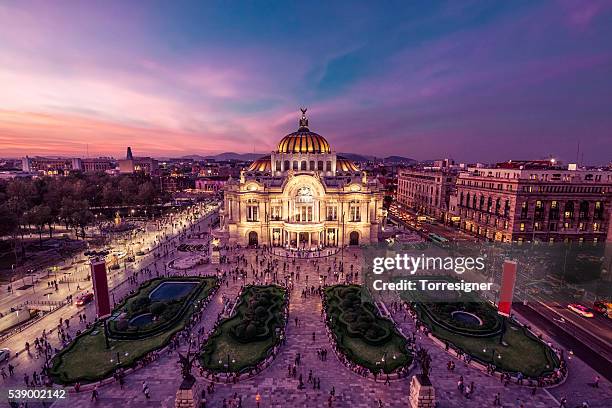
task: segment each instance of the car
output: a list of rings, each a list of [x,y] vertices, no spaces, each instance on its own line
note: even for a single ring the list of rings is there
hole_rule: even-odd
[[[77,297],[76,304],[78,306],[83,306],[90,302],[94,299],[94,294],[90,292],[89,292],[81,294]]]
[[[611,319],[612,319],[612,302],[600,301],[595,301],[594,304],[593,308],[596,312],[601,314]]]
[[[568,309],[581,316],[589,318],[593,318],[594,316],[592,310],[587,307],[580,304],[569,304],[567,307]]]
[[[1,350],[0,348],[0,362],[2,362],[9,359],[10,357],[11,352],[10,349],[6,348],[2,348]]]

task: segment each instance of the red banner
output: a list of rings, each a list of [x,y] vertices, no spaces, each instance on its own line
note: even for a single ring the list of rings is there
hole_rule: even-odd
[[[106,267],[105,261],[103,260],[91,260],[91,270],[96,308],[96,312],[99,318],[104,318],[110,315],[111,311],[107,278]]]
[[[498,314],[508,317],[511,312],[513,298],[515,286],[517,270],[517,265],[516,261],[505,260],[504,262],[502,274],[502,279],[498,304]]]

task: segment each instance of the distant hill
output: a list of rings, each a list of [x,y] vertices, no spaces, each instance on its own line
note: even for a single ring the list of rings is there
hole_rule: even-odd
[[[220,154],[214,155],[203,156],[199,155],[192,155],[184,156],[181,158],[195,160],[197,161],[208,160],[212,159],[218,161],[232,160],[245,161],[252,161],[265,155],[265,153],[246,153],[242,154],[233,152],[225,152]]]
[[[248,161],[252,161],[266,155],[266,153],[245,153],[225,152],[220,154],[204,156],[195,154],[181,157],[184,159],[190,159],[196,161],[210,160],[223,161],[227,160]],[[338,155],[346,158],[355,162],[375,161],[380,159],[374,156],[368,155],[363,155],[352,153],[338,153]],[[385,163],[416,163],[417,161],[410,158],[399,156],[390,156],[383,159]]]
[[[415,163],[418,161],[411,158],[409,158],[401,156],[388,156],[383,159],[385,163]]]
[[[338,153],[337,155],[345,158],[355,162],[364,162],[377,159],[373,156],[370,156],[362,155],[351,153]]]

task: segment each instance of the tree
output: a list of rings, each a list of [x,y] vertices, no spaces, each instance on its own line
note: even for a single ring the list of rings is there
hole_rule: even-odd
[[[82,238],[85,239],[85,229],[88,225],[92,223],[94,219],[93,213],[88,209],[90,207],[86,199],[81,201],[75,202],[75,210],[72,215],[72,219],[74,223],[75,228],[80,228]],[[78,238],[78,232],[77,235]]]
[[[11,244],[13,249],[15,261],[16,263],[18,257],[16,248],[17,236],[19,228],[19,220],[17,214],[10,207],[8,203],[6,203],[0,206],[0,236],[11,236]]]
[[[44,205],[36,205],[26,213],[26,218],[30,224],[34,225],[39,236],[39,243],[42,248],[42,234],[44,230],[44,226],[49,223],[52,216],[51,214],[51,210],[48,206]]]

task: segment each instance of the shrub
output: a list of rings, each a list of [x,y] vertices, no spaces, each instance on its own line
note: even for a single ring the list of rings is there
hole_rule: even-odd
[[[138,314],[138,312],[143,312],[147,309],[151,302],[149,298],[145,296],[141,296],[133,301],[130,305],[130,312],[133,314]]]
[[[121,319],[116,322],[116,326],[117,330],[122,331],[124,331],[128,329],[128,324],[129,326],[128,320],[124,318]]]
[[[158,316],[159,316],[166,310],[167,306],[164,302],[153,302],[150,307],[150,311],[153,315]]]

